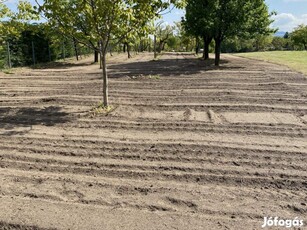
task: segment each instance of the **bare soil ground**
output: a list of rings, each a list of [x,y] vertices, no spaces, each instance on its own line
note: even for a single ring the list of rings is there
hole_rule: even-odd
[[[164,54],[158,61],[151,61],[152,54],[140,54],[130,61],[120,55],[110,58],[110,101],[115,109],[107,114],[95,114],[90,112],[102,98],[102,82],[97,65],[91,65],[89,60],[42,69],[22,69],[11,75],[0,74],[0,229],[88,229],[163,230],[176,229],[180,230],[207,229],[261,229],[264,215],[288,219],[301,218],[307,220],[307,76],[291,71],[286,67],[263,62],[225,55],[221,67],[215,68],[190,54]]]

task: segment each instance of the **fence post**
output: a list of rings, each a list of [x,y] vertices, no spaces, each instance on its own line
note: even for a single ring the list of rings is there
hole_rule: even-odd
[[[62,47],[63,55],[63,59],[65,62],[65,55],[66,57],[65,50],[65,44],[63,40]]]
[[[12,68],[11,58],[10,51],[9,43],[7,40],[7,46],[8,60],[8,67],[11,68]]]
[[[50,47],[50,43],[48,40],[48,52],[49,62],[51,62],[51,52]]]
[[[34,43],[32,40],[32,54],[33,64],[35,65],[36,64],[35,55],[35,48],[34,50],[35,46],[34,48]]]
[[[157,40],[156,42],[157,38],[156,40],[156,35],[154,35],[154,59],[158,58],[157,57],[157,53],[156,48],[157,50],[156,44]]]

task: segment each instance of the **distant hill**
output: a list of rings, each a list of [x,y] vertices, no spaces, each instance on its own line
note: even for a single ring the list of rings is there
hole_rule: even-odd
[[[284,36],[286,32],[280,31],[279,31],[275,33],[274,36],[281,37],[283,37]]]

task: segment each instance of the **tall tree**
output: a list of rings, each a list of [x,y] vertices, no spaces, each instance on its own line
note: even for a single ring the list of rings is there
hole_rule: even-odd
[[[215,65],[219,66],[220,62],[221,44],[224,39],[236,36],[243,37],[248,37],[250,38],[254,36],[268,34],[275,31],[269,28],[269,26],[272,22],[268,8],[264,0],[248,0],[244,1],[240,0],[188,0],[186,17],[195,21],[194,28],[190,25],[192,32],[203,31],[204,34],[209,34],[215,39]],[[188,10],[189,2],[193,10]],[[194,4],[198,4],[198,8],[194,7]]]
[[[160,24],[156,29],[156,40],[157,46],[156,48],[158,53],[161,53],[162,50],[164,50],[164,48],[168,41],[172,36],[174,31],[174,28],[172,26],[163,24]]]
[[[307,25],[301,24],[303,25],[300,25],[292,32],[290,36],[292,41],[293,41],[294,45],[298,46],[303,46],[306,51],[307,49]]]
[[[9,40],[12,39],[16,41],[21,36],[21,32],[25,30],[29,25],[29,21],[39,19],[39,17],[32,6],[28,1],[19,1],[17,7],[17,11],[13,12],[3,3],[6,1],[0,1],[0,34],[2,35],[0,38],[0,42],[5,41],[7,44],[8,66],[11,67],[10,46]]]
[[[220,62],[221,44],[224,39],[228,37],[239,36],[239,37],[252,38],[261,35],[267,35],[274,32],[275,30],[269,28],[269,26],[272,22],[268,8],[264,0],[248,0],[244,1],[236,0],[221,0],[217,2],[215,10],[214,28],[215,52],[216,57],[215,60],[215,65],[219,65]]]

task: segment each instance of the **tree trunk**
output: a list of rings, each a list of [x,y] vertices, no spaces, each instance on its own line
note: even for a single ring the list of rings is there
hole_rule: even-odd
[[[132,58],[130,51],[131,48],[129,44],[127,42],[126,46],[127,44],[127,48],[128,58]]]
[[[99,56],[101,56],[100,53],[100,43],[98,40],[97,45],[97,47],[95,47],[94,60],[95,63],[98,63],[99,61]]]
[[[78,52],[77,43],[76,39],[73,37],[73,41],[75,53],[76,58],[77,62],[79,60],[79,56]]]
[[[203,51],[203,58],[204,60],[208,60],[209,58],[209,47],[212,40],[212,38],[210,37],[204,36],[203,39],[204,46]]]
[[[100,62],[99,60],[100,68],[101,70],[103,68],[103,64],[102,61],[103,63],[102,56],[102,42],[100,42],[102,41],[98,42],[99,52],[99,58]]]
[[[10,51],[10,45],[8,41],[7,43],[7,48],[8,62],[8,67],[11,68],[12,68],[11,58]]]
[[[126,53],[126,44],[123,44],[123,52]]]
[[[221,46],[221,44],[222,40],[218,38],[216,38],[215,41],[215,66],[219,66],[220,62]]]
[[[199,53],[199,39],[200,38],[196,37],[196,43],[195,52],[197,56]]]
[[[94,55],[94,62],[97,63],[98,63],[99,59],[99,53],[95,48]]]
[[[106,57],[106,53],[104,53],[101,51],[100,50],[102,61],[102,68],[103,84],[103,104],[106,108],[109,104],[108,103],[108,78],[107,74]]]
[[[204,51],[205,55],[204,59],[207,60],[209,59],[209,47],[210,43],[208,42],[206,42],[204,47]]]
[[[99,60],[101,61],[99,61],[100,67],[101,70],[103,67],[102,53],[100,51],[99,56],[100,56]]]
[[[162,46],[161,51],[160,49],[160,53],[162,50],[163,52],[165,48],[165,44],[167,43],[163,43]]]
[[[158,47],[158,53],[160,54],[162,50],[163,46],[163,41],[160,41]]]
[[[52,60],[51,55],[50,44],[48,40],[48,54],[49,62],[53,61]]]

